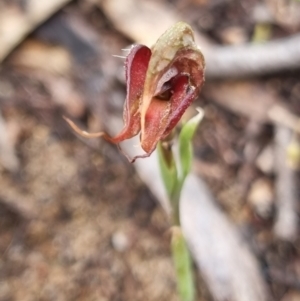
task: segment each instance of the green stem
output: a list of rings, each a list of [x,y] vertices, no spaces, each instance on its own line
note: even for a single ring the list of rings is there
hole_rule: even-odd
[[[182,180],[178,182],[171,196],[172,212],[172,221],[173,225],[172,230],[172,236],[171,245],[172,255],[176,271],[177,283],[178,292],[182,301],[193,301],[195,298],[195,292],[193,272],[192,265],[192,260],[181,229],[180,224],[180,211],[179,207],[180,203],[180,196],[184,180],[183,178]]]
[[[181,192],[185,178],[188,172],[188,168],[185,168],[183,174],[179,176],[177,172],[177,168],[172,148],[167,144],[158,143],[159,163],[163,181],[167,194],[168,194],[172,210],[172,236],[171,247],[172,255],[176,271],[178,292],[182,301],[194,301],[195,295],[195,286],[193,277],[192,260],[180,227],[180,198]]]
[[[177,181],[176,186],[170,197],[170,200],[172,208],[172,225],[176,226],[180,226],[180,197],[182,186],[182,184]]]
[[[171,243],[172,255],[176,271],[178,292],[182,301],[193,301],[195,297],[195,290],[194,283],[191,257],[184,238],[180,227],[174,226],[172,229],[172,238]]]
[[[179,203],[179,199],[173,202],[174,205],[172,209],[172,224],[175,226],[180,226],[180,220]]]

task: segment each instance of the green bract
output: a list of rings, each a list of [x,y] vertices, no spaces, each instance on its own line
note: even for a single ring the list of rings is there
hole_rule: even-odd
[[[181,169],[181,181],[183,181],[190,171],[192,163],[193,156],[192,139],[199,124],[203,117],[203,111],[199,109],[198,110],[198,114],[189,120],[183,127],[180,133],[179,138],[179,154]]]

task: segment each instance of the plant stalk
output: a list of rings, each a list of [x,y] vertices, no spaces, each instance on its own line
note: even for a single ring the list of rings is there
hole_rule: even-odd
[[[193,275],[192,262],[189,251],[182,233],[181,228],[177,226],[172,226],[172,236],[171,245],[172,255],[176,271],[178,292],[182,301],[194,301],[195,297],[195,291]]]

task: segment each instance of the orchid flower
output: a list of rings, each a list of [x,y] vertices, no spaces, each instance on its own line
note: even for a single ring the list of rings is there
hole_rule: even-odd
[[[134,45],[131,49],[125,61],[125,65],[127,96],[125,101],[123,114],[124,126],[121,132],[116,137],[111,137],[107,134],[102,132],[96,133],[89,133],[82,131],[70,120],[65,118],[72,128],[79,134],[88,138],[101,136],[105,139],[116,144],[133,137],[140,133],[140,144],[145,154],[133,158],[132,162],[137,158],[149,157],[155,149],[159,141],[167,137],[179,121],[185,111],[197,97],[204,82],[204,72],[205,64],[203,55],[195,43],[193,32],[190,26],[183,22],[179,22],[169,29],[162,35],[151,49],[143,45]]]

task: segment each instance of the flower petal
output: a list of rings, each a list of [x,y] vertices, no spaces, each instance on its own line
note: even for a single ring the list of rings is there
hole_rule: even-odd
[[[125,101],[123,114],[124,124],[124,128],[118,135],[113,138],[107,139],[112,142],[117,143],[127,139],[131,138],[139,133],[141,128],[140,121],[140,113],[139,109],[144,86],[145,79],[148,66],[151,55],[151,50],[147,47],[143,45],[136,45],[132,47],[132,48],[126,59],[125,64],[126,80],[127,96]]]
[[[166,82],[179,75],[186,74],[189,76],[189,96],[186,95],[186,103],[190,104],[195,98],[199,92],[204,82],[204,72],[205,64],[203,56],[201,52],[197,47],[194,41],[193,31],[189,25],[180,21],[162,35],[152,49],[152,54],[147,72],[141,106],[141,141],[146,144],[146,135],[146,124],[149,114],[153,116],[152,109],[148,112],[152,102],[156,102],[156,96]],[[188,105],[183,105],[178,110],[173,106],[172,112],[177,116],[181,116]],[[180,119],[173,118],[172,128],[175,126],[174,122]],[[157,107],[166,107],[166,105],[153,104]],[[178,97],[176,99],[180,102],[184,98]],[[147,146],[145,149],[152,149]],[[170,112],[165,112],[165,114],[170,114]],[[163,134],[159,136],[162,138]],[[155,116],[160,114],[156,113]],[[164,115],[162,112],[160,115]],[[150,143],[152,143],[153,138]]]
[[[119,143],[124,140],[131,138],[139,133],[141,128],[140,119],[140,111],[139,109],[147,71],[149,62],[151,55],[151,50],[147,47],[143,45],[136,45],[131,48],[130,52],[126,58],[125,65],[126,84],[127,94],[124,106],[123,116],[124,122],[124,127],[120,133],[116,137],[111,137],[107,134],[105,132],[89,133],[80,129],[75,123],[66,117],[63,117],[76,133],[86,138],[94,138],[101,137],[113,143]]]

